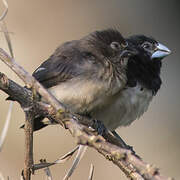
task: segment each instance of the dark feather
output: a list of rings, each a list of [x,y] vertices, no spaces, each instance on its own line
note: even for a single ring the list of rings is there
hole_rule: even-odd
[[[133,35],[127,38],[127,40],[131,42],[133,42],[134,45],[139,46],[141,44],[142,44],[147,41],[148,42],[153,43],[151,44],[156,44],[157,42],[153,37],[149,37],[142,35]]]
[[[96,31],[91,34],[90,33],[89,43],[92,44],[95,49],[101,54],[105,57],[109,57],[108,58],[116,55],[114,51],[110,46],[111,43],[114,42],[118,42],[122,47],[123,49],[123,45],[126,44],[126,40],[123,37],[120,32],[114,29],[106,29],[108,30],[100,31]]]
[[[161,65],[161,61],[157,60],[152,60],[148,54],[142,49],[139,49],[139,54],[135,55],[134,57],[130,57],[130,58],[127,65],[127,78],[128,80],[127,85],[131,87],[134,87],[138,83],[142,84],[145,88],[152,90],[153,94],[155,95],[160,88],[162,81],[161,83],[160,73]]]
[[[4,100],[11,101],[15,101],[13,97],[9,96]]]
[[[108,30],[100,31],[95,31],[94,35],[96,40],[96,41],[100,41],[108,45],[110,45],[112,41],[113,42],[119,42],[119,44],[126,43],[125,39],[123,37],[120,32],[114,29],[106,29]]]
[[[85,77],[89,75],[90,77],[98,72],[101,69],[98,67],[102,66],[102,64],[101,60],[99,61],[97,57],[90,52],[82,48],[79,48],[75,45],[72,47],[70,43],[68,48],[67,46],[65,50],[64,51],[63,46],[56,50],[56,52],[47,60],[38,67],[40,68],[44,68],[44,70],[40,71],[36,70],[33,74],[33,75],[45,88],[49,88],[58,84],[69,80],[75,77],[77,78],[79,76],[83,75],[83,77]],[[96,57],[96,62],[94,65],[94,60]]]
[[[33,123],[34,127],[33,125],[33,131],[36,131],[41,129],[49,125],[44,123],[43,122],[44,117],[42,116],[38,116],[40,117],[36,117],[34,120],[34,125]],[[24,123],[23,125],[19,127],[22,129],[26,128],[25,127],[25,124]]]

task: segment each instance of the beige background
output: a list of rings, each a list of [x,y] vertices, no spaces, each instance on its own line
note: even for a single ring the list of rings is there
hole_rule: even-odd
[[[180,74],[180,59],[179,37],[180,29],[180,15],[179,11],[180,5],[179,1],[159,0],[143,1],[145,0],[100,0],[96,1],[78,0],[9,0],[9,13],[6,20],[9,31],[14,32],[11,36],[16,59],[27,71],[31,72],[44,60],[48,57],[59,44],[67,40],[78,39],[92,31],[112,27],[118,28],[124,36],[140,33],[153,36],[172,50],[173,54],[164,60],[162,71],[163,86],[153,101],[148,111],[141,119],[134,122],[130,127],[124,128],[120,128],[118,131],[129,144],[133,145],[135,150],[148,162],[157,165],[161,170],[162,174],[180,179],[180,167],[179,163],[180,159],[179,153],[180,143],[179,139],[180,135],[180,121],[179,117],[180,105],[180,82],[179,78]],[[10,179],[19,179],[20,173],[23,166],[24,150],[24,135],[23,130],[19,130],[19,126],[24,122],[24,115],[17,102],[14,106],[12,119],[4,147],[0,155],[0,171],[6,176],[10,175]],[[67,131],[58,126],[54,126],[35,133],[34,144],[34,154],[36,163],[42,158],[52,161],[59,157],[75,146],[74,140]],[[73,175],[72,179],[87,179],[91,162],[95,165],[95,172],[94,179],[101,179],[105,180],[112,179],[126,179],[124,175],[112,163],[107,161],[94,150],[89,149],[75,173]],[[0,130],[2,129],[8,108],[9,103],[5,101],[6,95],[0,91]],[[51,168],[55,180],[62,179],[68,167],[70,167],[71,160],[63,165],[57,165]],[[7,75],[23,85],[23,84],[0,60],[0,71],[6,73]],[[39,171],[33,176],[33,180],[38,180],[45,179],[44,171]],[[4,40],[3,33],[0,36],[0,47],[6,48],[6,44]],[[0,10],[4,10],[2,4]]]

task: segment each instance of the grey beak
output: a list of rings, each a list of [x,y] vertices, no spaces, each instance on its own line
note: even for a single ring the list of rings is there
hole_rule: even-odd
[[[153,59],[158,58],[163,58],[169,55],[170,53],[171,55],[171,51],[165,46],[159,43],[158,44],[156,48],[156,51],[152,54],[151,58]]]

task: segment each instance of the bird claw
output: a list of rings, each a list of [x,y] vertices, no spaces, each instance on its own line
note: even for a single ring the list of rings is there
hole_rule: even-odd
[[[92,128],[93,128],[97,131],[99,135],[103,135],[103,134],[107,133],[107,129],[103,123],[101,121],[97,120],[93,120],[93,124]]]
[[[118,139],[122,146],[124,148],[131,151],[133,155],[134,155],[140,159],[140,158],[136,153],[133,148],[133,146],[131,146],[125,143],[124,141],[119,135],[116,131],[112,131],[112,134]]]
[[[125,146],[126,149],[131,151],[133,155],[134,154],[135,155],[136,154],[133,148],[134,147],[126,144],[126,148]]]

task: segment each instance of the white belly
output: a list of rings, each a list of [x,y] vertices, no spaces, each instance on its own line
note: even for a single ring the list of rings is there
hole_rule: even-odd
[[[152,98],[152,92],[146,89],[141,90],[141,86],[139,85],[131,88],[119,90],[119,93],[115,95],[106,95],[107,90],[105,85],[100,83],[98,85],[93,82],[89,81],[83,81],[71,82],[62,83],[58,86],[53,87],[48,90],[57,97],[56,98],[66,105],[73,112],[83,114],[89,114],[95,119],[102,121],[108,129],[113,130],[120,126],[127,126],[136,119],[140,117],[147,109]]]
[[[144,88],[142,91],[141,86],[137,85],[136,87],[126,89],[122,91],[117,95],[115,96],[113,101],[105,107],[93,112],[92,114],[93,118],[97,119],[102,121],[108,129],[113,130],[120,126],[126,126],[131,124],[134,120],[138,118],[146,111],[153,96],[151,91],[148,90]]]
[[[100,109],[105,107],[103,106],[108,106],[108,105],[111,101],[113,95],[111,94],[115,93],[120,90],[124,86],[124,82],[118,84],[118,86],[114,86],[113,88],[109,88],[110,86],[107,82],[99,81],[95,83],[94,82],[93,80],[89,80],[83,79],[80,80],[78,79],[75,80],[69,81],[52,87],[48,89],[60,102],[64,103],[64,105],[71,110],[71,112],[82,114],[86,115],[91,113],[95,109]]]

